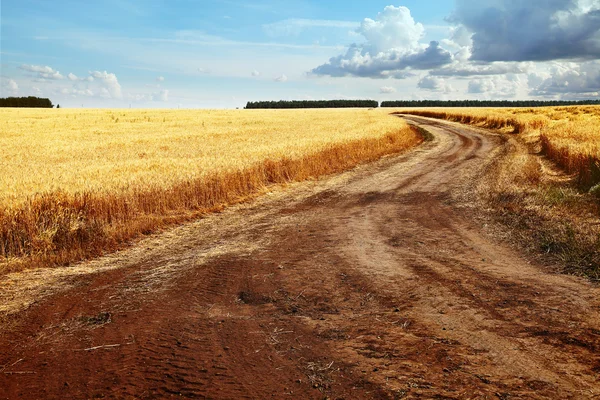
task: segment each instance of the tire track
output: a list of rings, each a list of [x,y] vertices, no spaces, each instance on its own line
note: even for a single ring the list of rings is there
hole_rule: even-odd
[[[563,399],[600,398],[597,374],[600,370],[600,289],[576,278],[551,274],[481,232],[471,203],[468,189],[482,179],[485,167],[502,155],[502,141],[496,136],[450,123],[410,117],[412,123],[429,129],[436,139],[411,153],[390,158],[320,182],[296,185],[284,194],[268,197],[158,236],[135,248],[98,262],[105,272],[76,277],[60,291],[13,317],[12,324],[0,328],[0,340],[11,345],[0,346],[0,398],[224,398],[456,398],[552,398]]]

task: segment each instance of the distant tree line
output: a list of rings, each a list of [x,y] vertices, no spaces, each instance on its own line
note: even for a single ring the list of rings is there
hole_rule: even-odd
[[[38,108],[53,108],[52,102],[47,98],[41,98],[31,96],[27,97],[16,97],[0,98],[0,107],[15,107]]]
[[[414,101],[385,101],[381,103],[381,107],[408,107],[412,108],[423,107],[495,107],[516,107],[535,107],[558,106],[596,105],[600,105],[600,100],[565,101],[522,100],[512,101],[505,100],[501,101],[487,100],[466,100],[452,101],[430,100],[416,100]]]
[[[379,105],[378,101],[370,100],[332,100],[316,101],[302,100],[300,101],[270,101],[248,102],[245,108],[248,109],[290,109],[313,108],[377,108]]]

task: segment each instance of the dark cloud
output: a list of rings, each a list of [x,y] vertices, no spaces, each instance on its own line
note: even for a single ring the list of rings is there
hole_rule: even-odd
[[[386,78],[393,77],[399,79],[411,76],[403,71],[409,68],[416,70],[426,70],[443,66],[452,62],[452,54],[440,47],[438,42],[431,42],[427,48],[408,53],[393,49],[373,55],[361,46],[355,44],[350,47],[346,54],[331,58],[328,63],[321,65],[310,72],[317,75],[326,75],[334,77],[353,76],[375,78]]]
[[[466,26],[473,33],[472,60],[489,62],[496,61],[542,61],[568,59],[600,59],[600,2],[593,0],[529,0],[525,1],[507,0],[457,0],[457,8],[450,21]]]
[[[432,41],[426,49],[422,52],[405,56],[400,62],[401,70],[409,67],[413,69],[422,70],[437,68],[444,65],[449,64],[452,60],[452,54],[440,47],[438,42]]]

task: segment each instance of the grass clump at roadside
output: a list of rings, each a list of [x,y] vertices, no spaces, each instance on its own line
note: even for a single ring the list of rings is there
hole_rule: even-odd
[[[544,158],[530,151],[529,147],[514,137],[509,137],[505,154],[486,172],[486,179],[482,180],[478,191],[485,204],[490,216],[508,228],[507,240],[516,244],[542,259],[558,266],[561,272],[582,276],[594,281],[600,281],[600,203],[593,197],[579,190],[573,178],[563,173]]]
[[[224,207],[263,192],[269,185],[300,181],[342,171],[386,155],[402,152],[424,141],[419,132],[399,119],[377,110],[266,110],[208,111],[128,110],[50,110],[10,109],[1,111],[0,144],[3,150],[0,172],[0,271],[5,272],[40,266],[65,264],[114,250],[134,238]]]

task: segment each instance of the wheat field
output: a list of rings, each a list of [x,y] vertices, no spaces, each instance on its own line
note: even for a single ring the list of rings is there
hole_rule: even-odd
[[[0,109],[0,122],[0,271],[11,271],[38,266],[64,264],[114,249],[141,234],[155,231],[163,226],[190,219],[261,192],[269,185],[311,179],[351,168],[360,163],[407,150],[424,140],[417,131],[387,111],[356,109],[332,110],[185,110],[83,110],[53,109]]]
[[[541,151],[569,173],[576,174],[581,187],[587,188],[600,184],[600,106],[570,106],[568,107],[518,108],[466,109],[441,109],[399,110],[397,112],[443,119],[519,134],[525,137],[528,142],[538,142],[541,146]]]

